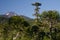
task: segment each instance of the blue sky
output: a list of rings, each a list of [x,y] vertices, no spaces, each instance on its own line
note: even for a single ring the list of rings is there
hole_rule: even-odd
[[[34,16],[33,17],[34,11],[34,9],[35,7],[31,5],[31,4],[35,2],[39,2],[43,5],[39,8],[41,8],[40,11],[40,13],[44,11],[51,10],[55,10],[60,11],[60,0],[0,0],[0,14],[4,14],[4,13],[12,11],[13,12],[15,12],[19,15],[23,15],[33,18]]]

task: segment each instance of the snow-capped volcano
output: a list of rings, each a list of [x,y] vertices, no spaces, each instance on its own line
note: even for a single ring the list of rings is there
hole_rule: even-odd
[[[17,16],[18,15],[14,12],[8,12],[4,14],[9,17],[13,16]]]

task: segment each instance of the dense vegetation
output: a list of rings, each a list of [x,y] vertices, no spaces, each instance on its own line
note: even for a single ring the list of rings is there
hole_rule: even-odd
[[[30,20],[28,21],[22,17],[18,16],[13,16],[9,18],[4,17],[0,17],[0,40],[60,40],[60,13],[57,11],[53,11],[49,10],[51,11],[45,11],[38,15],[39,17],[38,23],[37,21],[36,23],[36,19],[33,19],[31,22]]]

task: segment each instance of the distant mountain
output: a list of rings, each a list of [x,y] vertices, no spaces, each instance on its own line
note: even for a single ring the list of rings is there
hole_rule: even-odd
[[[0,21],[4,22],[2,21],[4,20],[5,21],[6,20],[13,16],[19,16],[23,17],[26,21],[32,21],[33,19],[23,15],[18,15],[14,12],[8,12],[3,15],[0,15]],[[3,16],[3,19],[2,18]]]
[[[19,15],[22,17],[26,20],[28,21],[32,21],[33,19],[23,15]]]
[[[18,15],[14,12],[8,12],[3,15],[6,15],[8,17],[16,16]]]
[[[18,15],[14,12],[8,12],[2,15],[0,15],[0,17],[2,17],[9,18],[13,16],[17,16]]]

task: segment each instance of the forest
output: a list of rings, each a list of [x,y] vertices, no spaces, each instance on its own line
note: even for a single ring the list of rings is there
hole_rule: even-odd
[[[60,40],[60,13],[58,11],[52,10],[48,10],[50,11],[43,11],[42,13],[38,14],[38,20],[35,18],[31,20],[28,20],[28,21],[24,18],[20,16],[12,16],[8,18],[6,17],[1,17],[0,15],[0,40]]]

